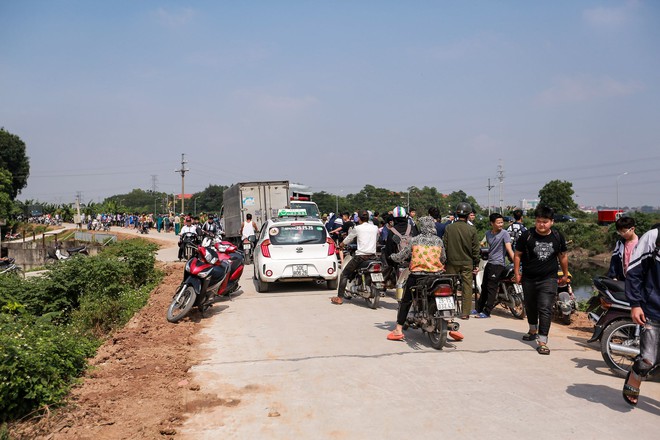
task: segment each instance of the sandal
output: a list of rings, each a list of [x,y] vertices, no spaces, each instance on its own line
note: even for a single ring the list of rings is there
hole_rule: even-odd
[[[339,305],[343,304],[343,299],[339,297],[331,297],[331,302],[334,304]]]
[[[547,345],[542,343],[538,345],[536,350],[537,350],[538,353],[544,355],[548,355],[550,354],[550,350],[547,346]]]
[[[529,332],[524,335],[523,334],[522,340],[527,341],[533,341],[537,339],[538,339],[538,333],[531,333]]]
[[[623,397],[626,402],[633,407],[637,405],[637,403],[640,393],[640,389],[628,384],[628,381],[631,375],[632,370],[628,372],[625,380],[622,392]]]
[[[470,317],[470,315],[461,315],[459,318],[462,320],[468,320]]]
[[[387,335],[387,339],[389,340],[396,341],[401,341],[404,339],[404,335],[402,334],[397,334],[393,331]]]

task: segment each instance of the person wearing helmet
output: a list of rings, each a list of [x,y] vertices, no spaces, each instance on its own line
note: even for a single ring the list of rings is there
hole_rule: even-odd
[[[218,234],[218,230],[217,226],[215,222],[215,217],[213,214],[209,214],[207,222],[204,223],[201,228],[203,232],[207,233],[209,235],[214,237]]]
[[[416,226],[408,221],[408,217],[406,211],[403,207],[398,206],[392,211],[393,226],[386,226],[388,230],[387,236],[383,250],[383,254],[385,257],[388,264],[395,267],[399,264],[391,260],[390,256],[395,253],[400,252],[402,249],[410,239],[418,234],[418,230]]]
[[[480,258],[480,248],[476,228],[467,223],[468,216],[473,211],[470,203],[462,202],[457,205],[456,212],[457,221],[448,225],[445,230],[443,237],[446,249],[447,259],[447,264],[446,269],[447,273],[460,275],[462,286],[462,312],[460,316],[461,319],[469,319],[472,308],[473,292],[473,274],[477,272]]]
[[[190,216],[186,216],[184,221],[184,225],[181,229],[180,233],[178,234],[181,238],[187,233],[192,233],[198,236],[198,230],[196,226],[192,224],[192,219]],[[183,257],[183,251],[184,249],[183,242],[180,238],[178,243],[179,247],[178,257],[180,261]]]

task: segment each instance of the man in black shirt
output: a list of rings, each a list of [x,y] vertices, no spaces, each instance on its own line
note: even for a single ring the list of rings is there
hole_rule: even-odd
[[[552,306],[557,290],[558,284],[557,273],[560,265],[563,274],[560,281],[567,283],[568,261],[566,243],[564,237],[558,232],[552,229],[554,212],[552,208],[540,206],[535,211],[535,227],[522,233],[516,243],[514,259],[514,271],[517,283],[522,282],[525,299],[525,305],[529,327],[528,333],[523,336],[523,340],[537,340],[537,353],[548,355],[550,351],[547,345],[552,313]],[[523,270],[522,276],[520,270],[521,262]]]

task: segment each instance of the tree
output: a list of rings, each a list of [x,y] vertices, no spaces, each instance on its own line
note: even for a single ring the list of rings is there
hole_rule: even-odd
[[[0,219],[8,219],[14,210],[14,205],[10,197],[10,193],[12,185],[11,173],[8,170],[0,168]]]
[[[203,212],[219,213],[223,204],[223,196],[224,190],[228,188],[227,186],[219,185],[209,185],[201,192],[193,194],[193,205],[191,206],[196,206],[197,213]],[[197,199],[195,205],[195,199]]]
[[[26,155],[26,145],[19,137],[8,132],[4,128],[0,128],[0,168],[9,171],[11,178],[11,186],[8,193],[11,200],[14,200],[21,190],[26,187],[29,174],[29,159]]]
[[[538,196],[540,200],[540,204],[551,207],[562,213],[569,213],[577,208],[577,204],[574,202],[573,197],[574,191],[572,187],[572,183],[567,181],[552,180],[539,190]]]

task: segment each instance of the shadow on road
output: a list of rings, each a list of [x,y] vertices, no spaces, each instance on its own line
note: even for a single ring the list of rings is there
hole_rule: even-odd
[[[536,346],[535,341],[522,341],[522,335],[523,335],[520,331],[516,331],[508,329],[495,328],[497,329],[491,329],[484,332],[486,333],[493,334],[493,335],[502,337],[508,339],[516,340],[524,345],[531,346]]]
[[[567,387],[567,393],[576,397],[581,398],[590,402],[604,405],[608,408],[622,413],[626,413],[632,410],[632,407],[625,403],[623,399],[621,390],[602,385],[586,384],[575,384]],[[643,392],[644,388],[642,384],[639,402],[636,408],[640,410],[646,411],[655,415],[660,416],[660,401],[644,396]],[[623,386],[623,380],[621,380],[621,386]]]

